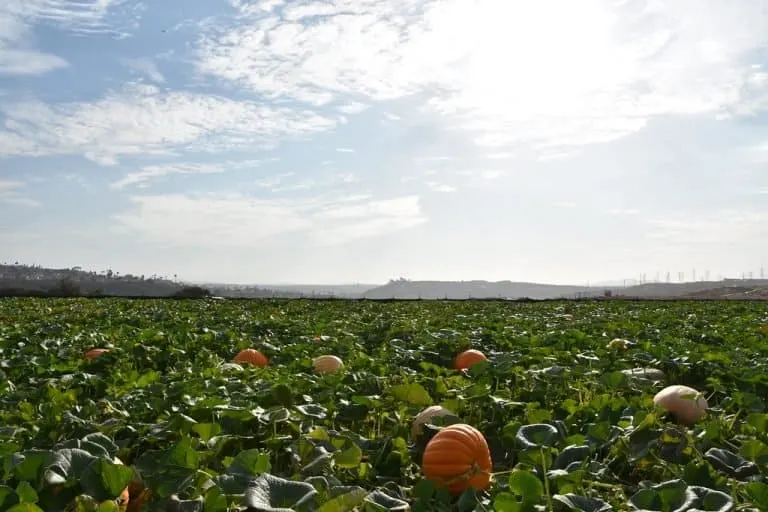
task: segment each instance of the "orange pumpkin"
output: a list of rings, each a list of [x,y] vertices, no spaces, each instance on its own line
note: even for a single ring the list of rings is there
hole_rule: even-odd
[[[487,357],[483,353],[478,350],[473,349],[469,349],[461,353],[456,357],[455,362],[455,366],[457,370],[465,369],[470,367],[474,364],[483,361],[487,361]]]
[[[87,360],[93,360],[97,358],[103,354],[104,353],[109,352],[109,349],[103,348],[95,348],[88,351],[85,356]]]
[[[318,357],[313,360],[313,366],[315,370],[319,373],[331,373],[335,372],[339,370],[343,367],[343,361],[339,357],[332,355],[323,355]]]
[[[434,482],[438,487],[447,488],[453,494],[460,494],[470,487],[480,490],[487,488],[490,482],[492,465],[490,451],[486,440],[480,431],[467,424],[453,424],[442,429],[430,440],[425,449],[422,461],[422,470],[425,477]]]
[[[239,352],[235,357],[233,361],[237,363],[247,363],[262,368],[268,366],[268,360],[266,356],[259,351],[252,349],[244,349]]]

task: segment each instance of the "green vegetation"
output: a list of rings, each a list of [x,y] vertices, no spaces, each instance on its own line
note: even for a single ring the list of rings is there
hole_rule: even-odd
[[[494,510],[499,511],[572,510],[723,511],[768,509],[768,311],[759,302],[566,302],[532,303],[476,302],[411,302],[158,300],[15,298],[0,301],[0,510],[118,510],[117,497],[129,485],[129,509],[202,511],[249,510],[274,511]],[[441,417],[417,440],[411,439],[411,420],[425,406],[441,404],[484,434],[491,450],[494,475],[490,488],[453,497],[421,477],[420,458],[428,439],[444,424]],[[711,409],[706,417],[687,429],[653,407],[653,395],[667,384],[684,384],[704,392]],[[268,368],[240,367],[229,362],[239,349],[254,347],[270,357]],[[462,373],[452,369],[454,355],[467,348],[481,349],[490,359]],[[342,373],[316,375],[311,359],[328,352],[344,359]],[[629,376],[621,371],[639,366],[663,370],[666,382]],[[98,346],[111,350],[90,362],[83,355]],[[636,342],[625,348],[607,346],[616,336]]]

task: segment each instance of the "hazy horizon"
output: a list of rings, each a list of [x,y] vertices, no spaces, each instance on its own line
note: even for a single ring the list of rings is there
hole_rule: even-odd
[[[768,0],[735,0],[728,2],[609,0],[514,2],[506,0],[186,0],[183,7],[144,0],[4,0],[0,4],[0,259],[57,267],[112,268],[124,273],[174,275],[188,282],[315,284],[386,283],[389,279],[518,281],[578,285],[671,274],[709,271],[710,280],[760,271],[768,252]]]

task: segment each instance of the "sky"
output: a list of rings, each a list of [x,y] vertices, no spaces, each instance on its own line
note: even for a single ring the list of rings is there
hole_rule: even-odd
[[[0,5],[0,260],[141,274],[177,275],[184,280],[241,283],[382,283],[394,278],[454,280],[516,280],[572,284],[673,273],[737,277],[768,262],[768,0],[192,0],[1,0]]]

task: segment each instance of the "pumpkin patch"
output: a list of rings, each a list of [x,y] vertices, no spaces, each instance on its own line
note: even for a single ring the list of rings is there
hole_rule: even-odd
[[[296,512],[451,511],[619,511],[768,510],[768,379],[766,309],[759,302],[499,301],[146,300],[13,298],[0,300],[0,360],[0,510],[102,512],[291,510]]]

